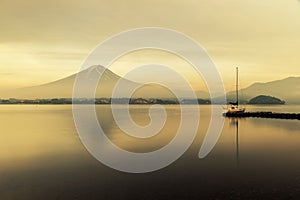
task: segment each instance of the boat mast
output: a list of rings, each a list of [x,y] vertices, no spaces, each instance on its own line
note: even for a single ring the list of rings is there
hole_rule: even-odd
[[[236,67],[236,101],[237,107],[239,105],[239,101],[238,92],[238,67]]]

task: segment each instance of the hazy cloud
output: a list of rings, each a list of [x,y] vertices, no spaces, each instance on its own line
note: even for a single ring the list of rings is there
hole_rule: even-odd
[[[0,73],[0,76],[10,76],[16,74],[14,73]]]
[[[50,81],[66,74],[61,72],[65,67],[69,71],[76,72],[85,57],[98,44],[109,37],[122,31],[133,28],[149,26],[163,27],[177,30],[193,38],[207,49],[219,68],[227,85],[231,82],[232,72],[237,64],[241,69],[241,76],[246,84],[256,81],[278,79],[287,76],[300,74],[300,28],[299,24],[300,14],[300,7],[295,5],[297,1],[280,1],[268,0],[260,1],[246,0],[242,1],[230,0],[225,1],[213,0],[188,0],[183,3],[181,0],[154,0],[150,1],[144,0],[130,0],[126,1],[112,0],[88,0],[83,3],[81,1],[67,0],[39,1],[41,0],[13,1],[0,1],[0,60],[1,72],[19,71],[30,69],[36,73],[29,74],[28,79],[37,83]],[[26,77],[21,77],[16,74],[11,82],[15,84]],[[41,74],[49,71],[53,73],[38,77],[31,74]],[[0,85],[9,84],[9,80],[0,80]]]

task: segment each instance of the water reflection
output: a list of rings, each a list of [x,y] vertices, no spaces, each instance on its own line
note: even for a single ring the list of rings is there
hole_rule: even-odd
[[[272,119],[266,119],[262,120],[260,119],[254,118],[250,120],[249,121],[249,122],[256,126],[263,127],[274,127],[274,128],[282,130],[289,134],[299,134],[300,126],[299,120],[290,120]]]
[[[198,153],[207,129],[210,117],[210,106],[200,106],[201,119],[197,136],[191,148],[177,161],[169,167],[153,173],[136,175],[121,173],[104,166],[93,158],[82,145],[75,130],[70,106],[31,106],[0,106],[0,199],[145,199],[251,199],[276,197],[281,198],[299,199],[300,189],[300,121],[261,119],[252,118],[233,120],[227,119],[221,136],[213,151],[204,159],[198,159]],[[157,135],[153,137],[148,141],[141,139],[137,140],[122,133],[114,123],[108,106],[97,106],[98,118],[107,135],[116,144],[123,148],[136,152],[144,152],[159,148],[170,141],[176,132],[180,118],[180,110],[175,106],[166,106],[168,117],[165,128]],[[148,106],[140,106],[131,107],[131,114],[136,123],[143,125],[148,123]],[[294,110],[300,108],[295,106]]]
[[[239,165],[239,120],[241,119],[237,118],[231,118],[229,119],[231,127],[235,127],[235,131],[236,139],[235,144],[236,142],[236,157],[237,165]]]

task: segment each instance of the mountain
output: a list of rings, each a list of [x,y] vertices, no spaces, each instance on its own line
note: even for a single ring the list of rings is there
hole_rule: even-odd
[[[263,83],[255,83],[248,87],[243,89],[239,90],[239,97],[241,101],[248,101],[252,98],[261,95],[275,96],[283,100],[288,104],[300,104],[300,77],[290,77],[280,80],[279,80]],[[229,101],[231,101],[235,100],[235,92],[233,91],[226,94]]]
[[[67,77],[53,82],[37,86],[31,87],[22,88],[8,91],[0,91],[0,98],[36,99],[49,98],[72,98],[73,86],[75,81],[78,74],[74,74]],[[104,97],[109,98],[112,96],[112,92],[115,85],[120,79],[123,79],[123,86],[128,87],[134,86],[133,87],[139,86],[139,84],[126,79],[122,78],[111,71],[99,65],[96,65],[89,68],[78,73],[87,80],[86,87],[89,87],[89,82],[93,82],[93,80],[98,80],[99,72],[103,72],[102,76],[99,82],[96,93],[96,97],[99,98]],[[173,99],[175,98],[174,94],[167,89],[157,84],[148,84],[139,88],[133,95],[134,98],[154,98]],[[206,92],[198,91],[196,93],[199,97],[204,98],[208,98],[209,96]],[[184,95],[181,97],[189,98],[184,90],[180,92]],[[123,96],[122,91],[118,95],[119,98],[126,97],[124,92]]]
[[[1,98],[26,98],[30,99],[39,98],[72,98],[73,85],[75,81],[77,74],[72,75],[67,77],[53,82],[41,85],[36,86],[17,89],[14,90],[1,92]],[[99,66],[93,66],[79,73],[86,77],[90,77],[90,79],[94,79],[99,72],[105,70],[103,77],[99,82],[104,84],[103,88],[108,88],[106,89],[102,89],[103,95],[106,97],[108,94],[109,90],[116,82],[120,77],[108,70],[103,67]],[[105,84],[104,81],[102,81],[105,80]]]
[[[0,91],[0,98],[4,99],[7,98],[30,99],[45,98],[72,98],[73,87],[77,74],[87,79],[92,81],[97,79],[99,75],[99,72],[104,72],[99,82],[95,97],[99,98],[104,97],[109,98],[112,96],[112,92],[115,85],[120,79],[123,79],[123,83],[126,88],[131,86],[135,87],[140,85],[139,84],[122,78],[108,69],[98,65],[96,65],[80,72],[59,80],[49,83],[37,86],[17,89],[8,91]],[[255,83],[246,88],[239,90],[240,103],[245,102],[257,96],[262,95],[274,96],[283,100],[288,104],[300,104],[300,77],[288,77],[290,78],[263,83]],[[174,94],[167,89],[157,84],[148,84],[141,87],[133,94],[133,98],[150,98],[173,99],[175,98]],[[209,93],[202,91],[195,91],[197,97],[203,99],[210,99]],[[228,101],[235,101],[235,92],[233,91],[227,93],[227,97]],[[187,91],[180,91],[182,98],[189,98]],[[118,97],[128,97],[123,95],[121,90]]]

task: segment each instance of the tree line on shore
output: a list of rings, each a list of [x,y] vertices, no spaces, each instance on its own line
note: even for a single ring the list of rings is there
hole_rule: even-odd
[[[69,98],[60,98],[38,99],[22,99],[11,98],[7,99],[0,99],[0,104],[196,104],[207,105],[211,104],[211,101],[206,99],[184,99],[180,100],[174,99],[156,99],[148,98],[150,99],[140,98],[89,98],[79,98],[75,99]],[[260,96],[255,97],[248,101],[238,102],[241,104],[279,104],[285,104],[285,101],[279,99],[275,97],[263,95],[258,95]]]
[[[76,99],[68,98],[63,98],[41,99],[21,99],[12,98],[8,99],[0,99],[0,104],[181,104],[198,104],[211,104],[210,100],[198,99],[196,100],[198,101],[187,99],[181,100],[180,102],[176,99],[155,99],[133,98],[97,98],[93,99],[83,98]]]

